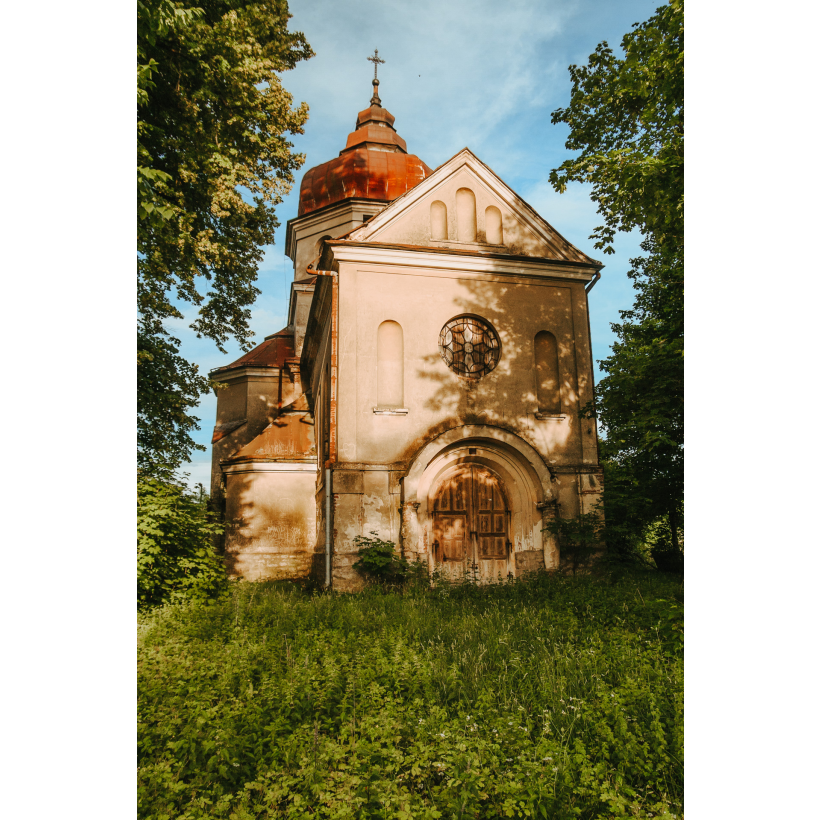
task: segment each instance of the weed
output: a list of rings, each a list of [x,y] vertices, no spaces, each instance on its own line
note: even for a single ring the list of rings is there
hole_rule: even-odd
[[[309,594],[293,586],[245,582],[232,585],[230,601],[168,606],[143,617],[139,649],[139,732],[138,813],[140,818],[357,818],[668,817],[682,814],[682,612],[679,581],[657,572],[620,573],[616,578],[541,576],[493,585],[444,584],[395,592],[373,587],[355,595]]]

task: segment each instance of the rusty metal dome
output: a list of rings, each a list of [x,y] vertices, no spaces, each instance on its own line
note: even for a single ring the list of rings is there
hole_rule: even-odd
[[[412,188],[433,172],[419,157],[407,153],[406,143],[393,128],[395,118],[377,102],[358,114],[354,131],[349,134],[346,146],[338,157],[308,170],[301,183],[298,215],[302,216],[339,201],[350,198],[361,198],[385,201],[391,201]],[[374,81],[374,99],[378,99],[375,90],[378,81]]]

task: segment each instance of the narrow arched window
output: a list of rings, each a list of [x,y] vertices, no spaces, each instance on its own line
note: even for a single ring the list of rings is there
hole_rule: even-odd
[[[430,211],[431,231],[431,238],[434,240],[447,240],[448,236],[447,223],[447,212],[446,205],[440,201],[434,201],[431,205]]]
[[[500,245],[503,244],[503,233],[501,213],[497,207],[491,206],[486,208],[485,215],[485,231],[487,243]]]
[[[379,407],[386,408],[390,407],[401,408],[404,400],[403,391],[403,332],[401,327],[396,321],[385,321],[379,326],[377,334],[377,403]]]
[[[456,193],[456,206],[458,237],[458,241],[463,242],[476,242],[476,202],[474,193],[469,188],[460,188]]]
[[[321,253],[322,249],[322,244],[324,240],[333,238],[330,234],[326,234],[318,239],[315,246],[314,257],[318,258]]]
[[[535,337],[535,367],[536,371],[538,408],[540,412],[559,414],[561,410],[560,385],[559,381],[557,341],[552,333],[545,331],[541,331]]]

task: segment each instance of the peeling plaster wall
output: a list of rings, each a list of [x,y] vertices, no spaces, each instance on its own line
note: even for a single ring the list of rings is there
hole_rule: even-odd
[[[272,580],[283,578],[307,577],[311,572],[316,541],[315,470],[297,472],[283,471],[231,473],[227,474],[225,560],[229,574],[251,580]]]

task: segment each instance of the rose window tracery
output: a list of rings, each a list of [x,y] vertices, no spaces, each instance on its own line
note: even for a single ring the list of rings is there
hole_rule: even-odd
[[[445,324],[440,333],[439,342],[440,353],[446,364],[459,376],[476,379],[492,371],[499,361],[501,348],[500,340],[494,328],[485,320],[478,317],[465,315],[453,318]]]

